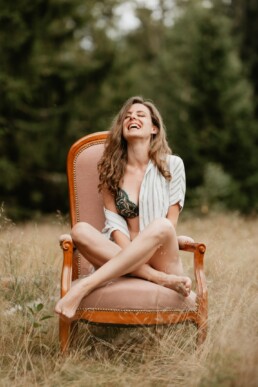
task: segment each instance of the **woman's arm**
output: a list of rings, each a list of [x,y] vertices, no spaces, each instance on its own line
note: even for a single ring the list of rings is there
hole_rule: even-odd
[[[178,203],[177,204],[171,205],[169,208],[167,215],[167,219],[169,219],[174,227],[175,228],[176,228],[179,216],[180,211],[180,207]]]
[[[179,217],[180,210],[180,208],[179,204],[175,204],[177,205],[170,206],[167,217],[171,222],[176,229],[177,222]],[[192,237],[184,236],[178,236],[177,238],[179,246],[179,248],[185,246],[186,243],[194,243],[194,239],[190,238]]]
[[[115,213],[118,214],[115,204],[114,200],[114,196],[112,195],[108,189],[103,189],[102,193],[104,205],[106,209]],[[119,230],[114,230],[112,233],[112,237],[115,243],[121,247],[122,249],[126,247],[130,242],[130,240],[124,233]]]

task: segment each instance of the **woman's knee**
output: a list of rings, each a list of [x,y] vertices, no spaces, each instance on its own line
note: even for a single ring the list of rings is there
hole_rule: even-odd
[[[167,219],[165,218],[161,218],[153,221],[151,225],[152,225],[152,229],[153,237],[157,239],[159,243],[163,243],[168,239],[176,235],[175,233],[175,229],[171,222]]]
[[[88,237],[90,237],[92,229],[92,226],[89,224],[85,222],[77,222],[73,227],[71,231],[71,236],[75,244],[83,241],[85,244],[87,241]]]

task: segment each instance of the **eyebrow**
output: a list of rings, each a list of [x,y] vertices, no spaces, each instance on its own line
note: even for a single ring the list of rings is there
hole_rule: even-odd
[[[135,112],[138,113],[142,113],[146,114],[146,112],[142,110],[138,110],[138,111]],[[132,112],[128,111],[127,114],[132,114]]]

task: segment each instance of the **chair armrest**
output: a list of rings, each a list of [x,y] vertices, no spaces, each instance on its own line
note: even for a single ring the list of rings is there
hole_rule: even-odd
[[[196,243],[194,254],[194,269],[196,281],[197,289],[197,296],[204,298],[208,297],[207,296],[207,288],[206,279],[204,271],[204,257],[206,249],[206,248],[205,244],[201,243]]]
[[[177,239],[178,239],[179,249],[181,250],[185,250],[187,246],[192,245],[190,244],[194,243],[194,239],[190,238],[192,237],[184,236],[178,236]]]
[[[194,273],[196,281],[197,302],[199,305],[199,307],[205,306],[207,309],[207,287],[206,280],[204,272],[204,257],[206,249],[205,244],[201,243],[195,243],[192,238],[186,237],[178,237],[179,249],[184,251],[193,252],[194,254]]]
[[[60,247],[62,248],[63,252],[63,263],[61,277],[61,297],[62,297],[70,290],[72,281],[72,265],[73,255],[74,245],[71,237],[70,234],[62,234],[59,239]]]
[[[72,241],[72,238],[70,234],[63,234],[61,236],[60,234],[59,240],[60,246],[63,250],[63,242]]]

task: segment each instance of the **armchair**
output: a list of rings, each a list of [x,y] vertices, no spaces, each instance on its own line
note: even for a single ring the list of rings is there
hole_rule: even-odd
[[[78,321],[85,320],[91,323],[112,324],[117,326],[158,325],[166,325],[180,323],[187,321],[193,322],[197,328],[197,346],[205,340],[207,332],[207,325],[208,305],[207,290],[203,266],[206,247],[203,243],[194,243],[190,237],[179,237],[179,249],[192,253],[193,257],[194,272],[196,281],[196,298],[194,307],[188,303],[187,299],[172,290],[148,281],[139,278],[123,277],[114,280],[95,290],[82,300],[72,322],[66,322],[60,318],[59,327],[60,344],[62,353],[68,349],[74,324]],[[97,189],[98,181],[97,164],[103,151],[105,142],[108,132],[100,132],[85,136],[72,145],[68,154],[67,163],[67,172],[69,192],[71,226],[80,221],[84,221],[89,223],[99,230],[103,228],[104,218],[102,198]],[[60,236],[60,244],[63,251],[63,266],[61,276],[61,298],[67,293],[72,285],[72,281],[91,273],[94,268],[77,250],[69,233]]]

